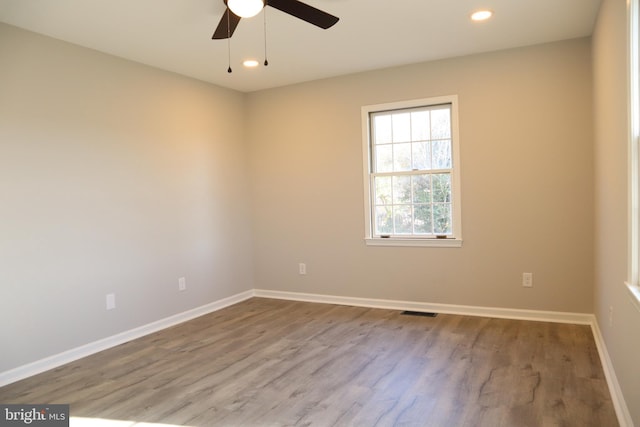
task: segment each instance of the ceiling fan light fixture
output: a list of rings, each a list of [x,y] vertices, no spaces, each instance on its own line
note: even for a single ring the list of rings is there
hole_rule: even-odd
[[[264,7],[264,0],[228,0],[227,5],[232,12],[238,16],[242,18],[249,18],[254,16],[258,14]]]
[[[474,21],[483,21],[488,19],[492,17],[493,13],[492,11],[488,10],[479,10],[471,14],[471,19]]]

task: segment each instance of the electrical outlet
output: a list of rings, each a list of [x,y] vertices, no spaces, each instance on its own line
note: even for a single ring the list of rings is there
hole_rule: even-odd
[[[533,287],[533,274],[531,273],[523,273],[522,276],[522,286],[525,287]]]
[[[115,294],[113,293],[111,293],[106,295],[106,310],[110,310],[115,309],[116,305],[115,298]]]
[[[186,278],[184,277],[180,277],[178,280],[178,287],[179,291],[185,291],[186,289]]]
[[[299,263],[299,274],[301,275],[305,275],[307,274],[306,265],[305,263]]]

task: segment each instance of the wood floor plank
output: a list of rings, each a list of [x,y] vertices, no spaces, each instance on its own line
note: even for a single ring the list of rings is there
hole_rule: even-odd
[[[433,318],[401,315],[398,311],[255,298],[130,342],[0,389],[0,403],[70,403],[72,416],[202,427],[217,426],[509,426],[618,426],[591,330],[587,326],[439,314]]]

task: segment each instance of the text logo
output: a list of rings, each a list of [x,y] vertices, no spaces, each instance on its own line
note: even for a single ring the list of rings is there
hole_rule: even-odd
[[[0,404],[0,427],[32,426],[37,427],[69,427],[69,405],[55,404],[48,405],[40,404]]]

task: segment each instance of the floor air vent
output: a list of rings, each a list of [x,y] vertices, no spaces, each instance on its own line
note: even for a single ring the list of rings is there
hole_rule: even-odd
[[[404,311],[400,313],[403,315],[418,316],[425,317],[436,317],[438,313],[428,312],[408,311]]]

